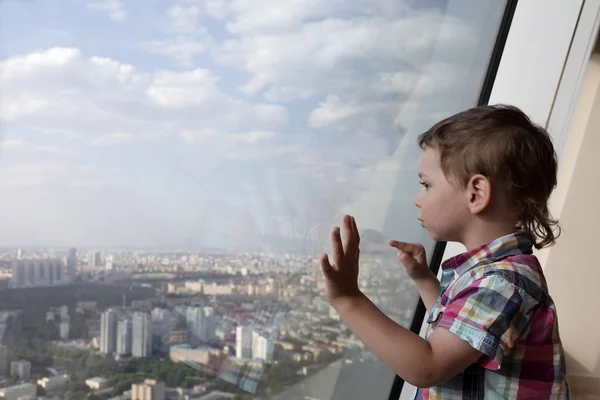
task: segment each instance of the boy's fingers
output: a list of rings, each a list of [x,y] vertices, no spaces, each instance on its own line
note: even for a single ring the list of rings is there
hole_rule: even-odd
[[[395,248],[399,250],[404,252],[407,251],[406,248],[408,244],[409,243],[397,241],[395,240],[393,240],[389,242],[389,244],[390,246]]]
[[[351,226],[356,244],[356,248],[358,249],[360,244],[360,235],[357,226],[356,221],[354,217],[351,217],[352,221]]]
[[[425,262],[425,251],[424,247],[420,244],[409,244],[409,250],[408,250],[415,259],[419,262]]]
[[[329,261],[329,258],[327,254],[324,254],[321,258],[321,268],[324,274],[324,275],[329,276],[333,272],[333,268]]]
[[[343,248],[345,252],[350,251],[351,255],[354,251],[353,247],[354,243],[354,233],[352,227],[352,217],[346,215],[343,219]]]
[[[424,248],[421,245],[412,243],[403,242],[392,240],[389,245],[396,248],[400,251],[408,253],[415,257],[421,256],[424,252]]]
[[[344,252],[341,239],[340,231],[339,227],[335,227],[332,232],[331,241],[332,239],[333,257],[335,266],[332,268],[339,268],[343,264]]]
[[[401,250],[400,249],[397,253],[397,256],[400,261],[404,263],[410,262],[410,261],[414,259],[407,253]]]

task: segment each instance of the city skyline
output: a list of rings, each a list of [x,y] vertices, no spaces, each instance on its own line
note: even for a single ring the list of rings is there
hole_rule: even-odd
[[[47,333],[56,330],[54,340],[44,342],[48,348],[70,349],[82,357],[93,357],[107,369],[98,375],[98,369],[82,374],[70,372],[67,381],[74,383],[99,378],[116,379],[122,370],[113,369],[115,357],[124,368],[148,366],[170,362],[169,368],[181,370],[177,363],[185,364],[187,373],[167,377],[169,391],[183,384],[187,374],[205,374],[210,382],[226,382],[250,393],[264,393],[265,387],[274,384],[269,371],[280,369],[296,376],[285,378],[286,389],[297,390],[296,384],[347,357],[354,366],[373,361],[351,332],[343,325],[322,296],[322,284],[307,266],[311,257],[281,256],[259,258],[241,255],[192,257],[184,255],[161,256],[157,255],[130,255],[123,259],[121,271],[133,285],[114,285],[105,281],[90,285],[86,279],[65,288],[62,299],[48,308],[45,321],[40,320],[38,327]],[[379,305],[389,311],[392,318],[406,324],[410,322],[417,291],[393,261],[367,255],[363,260],[363,278],[360,283]],[[166,275],[147,282],[143,274],[153,275],[157,271],[172,271],[174,266],[193,274],[176,283]],[[137,300],[121,297],[121,293],[111,290],[120,287],[125,294],[133,287],[140,288],[145,280],[153,289]],[[193,273],[211,272],[224,274],[225,278],[216,285],[194,278]],[[38,306],[26,301],[19,308],[25,308],[23,317],[31,319]],[[65,322],[73,325],[66,334],[58,332]],[[95,264],[96,252],[81,253]],[[140,383],[136,376],[127,378],[133,384]],[[31,288],[23,290],[39,290],[41,295],[47,288]],[[40,299],[41,311],[49,301]],[[121,393],[126,389],[120,384],[115,394]],[[90,265],[89,272],[103,269]],[[411,308],[405,308],[404,302],[411,303]],[[151,336],[153,348],[147,347]],[[16,346],[21,352],[29,348]],[[28,336],[32,331],[22,331]]]

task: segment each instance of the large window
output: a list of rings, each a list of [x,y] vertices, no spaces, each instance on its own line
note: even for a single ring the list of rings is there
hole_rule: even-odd
[[[162,393],[173,398],[219,392],[223,398],[300,399],[346,399],[387,398],[395,375],[360,344],[325,301],[318,257],[329,248],[329,233],[345,212],[355,215],[363,236],[360,286],[395,321],[410,326],[419,295],[386,243],[388,239],[421,242],[433,251],[433,243],[419,225],[413,199],[418,190],[416,136],[438,120],[478,102],[506,4],[497,0],[179,0],[1,0],[0,5],[0,224],[0,375],[5,376],[5,390],[35,391],[65,398],[135,398],[140,393]]]

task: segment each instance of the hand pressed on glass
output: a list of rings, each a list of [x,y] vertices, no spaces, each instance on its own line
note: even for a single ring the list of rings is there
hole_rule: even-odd
[[[409,243],[393,240],[388,244],[398,250],[397,256],[399,260],[404,266],[409,276],[416,284],[422,299],[427,309],[430,310],[437,300],[440,293],[440,283],[437,278],[428,267],[425,248],[421,244],[415,243]]]
[[[410,278],[416,280],[427,277],[431,274],[426,261],[426,253],[425,249],[421,244],[415,243],[409,243],[393,240],[388,244],[398,250],[397,256],[400,261],[405,267]]]
[[[360,289],[358,288],[359,256],[360,252],[359,247],[360,241],[360,237],[355,219],[347,214],[343,221],[343,241],[339,226],[332,231],[333,264],[331,264],[327,254],[324,254],[321,259],[321,267],[326,280],[326,297],[329,303],[335,307],[338,302],[344,298],[353,297],[361,295]]]
[[[427,340],[404,328],[388,317],[371,302],[358,288],[359,258],[359,247],[360,239],[355,220],[350,216],[344,216],[343,233],[337,227],[332,231],[333,265],[329,262],[328,256],[324,255],[321,260],[321,265],[326,281],[326,297],[330,304],[334,306],[346,324],[366,346],[374,354],[405,380],[416,386],[425,387],[436,385],[454,376],[476,361],[482,354],[467,343],[446,329],[439,329]],[[398,246],[405,248],[397,242]]]

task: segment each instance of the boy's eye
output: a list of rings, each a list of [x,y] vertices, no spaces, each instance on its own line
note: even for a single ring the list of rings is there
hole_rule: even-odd
[[[419,184],[425,188],[427,190],[429,187],[429,185],[422,181],[420,181]]]

